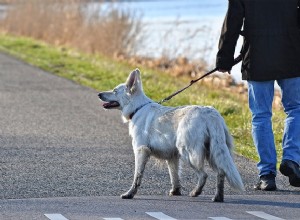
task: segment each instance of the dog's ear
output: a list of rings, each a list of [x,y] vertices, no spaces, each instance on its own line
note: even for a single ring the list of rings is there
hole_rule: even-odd
[[[127,87],[131,94],[133,94],[139,87],[140,89],[140,81],[141,83],[140,77],[140,73],[139,69],[135,69],[135,70],[131,72],[127,79],[126,84]]]

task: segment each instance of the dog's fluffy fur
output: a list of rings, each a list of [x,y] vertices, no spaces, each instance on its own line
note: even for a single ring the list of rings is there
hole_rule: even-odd
[[[179,159],[183,159],[194,169],[198,176],[198,181],[196,186],[190,194],[192,196],[199,196],[206,181],[207,175],[204,170],[204,162],[206,158],[210,165],[217,173],[217,189],[213,201],[220,202],[224,201],[224,183],[225,175],[232,188],[243,191],[244,187],[241,178],[232,158],[233,141],[222,117],[213,107],[199,106],[165,107],[153,101],[146,96],[143,91],[140,75],[140,71],[136,68],[129,76],[126,83],[119,85],[111,91],[108,91],[99,93],[99,98],[105,102],[102,106],[106,109],[117,109],[121,110],[123,118],[126,122],[129,122],[129,132],[132,138],[132,142],[135,158],[135,170],[133,183],[129,191],[122,195],[121,198],[130,199],[134,197],[141,182],[145,166],[150,156],[166,160],[168,167],[172,186],[169,195],[180,195],[179,166]]]

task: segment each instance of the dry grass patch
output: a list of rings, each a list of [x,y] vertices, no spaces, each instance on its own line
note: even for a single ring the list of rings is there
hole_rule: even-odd
[[[88,0],[34,0],[18,1],[12,1],[4,19],[0,21],[1,29],[4,31],[14,35],[31,37],[37,39],[56,45],[67,45],[89,53],[99,53],[104,55],[111,56],[116,53],[131,54],[135,52],[139,42],[139,35],[142,28],[140,19],[136,18],[133,12],[118,8],[116,4],[105,4],[100,2],[94,3]]]

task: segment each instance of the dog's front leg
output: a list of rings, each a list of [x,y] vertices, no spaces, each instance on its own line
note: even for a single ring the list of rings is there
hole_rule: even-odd
[[[135,170],[133,182],[131,187],[127,193],[121,195],[121,198],[124,199],[132,199],[136,193],[139,186],[140,186],[145,166],[150,156],[151,152],[149,148],[145,146],[141,146],[143,147],[137,147],[139,148],[134,151],[135,157]]]
[[[180,188],[181,188],[179,174],[179,156],[175,156],[175,157],[169,160],[167,160],[168,168],[171,181],[172,187],[172,188],[169,193],[169,196],[172,196],[181,195]]]

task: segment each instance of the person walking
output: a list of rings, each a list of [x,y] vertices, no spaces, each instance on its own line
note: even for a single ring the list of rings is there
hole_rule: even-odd
[[[219,41],[219,48],[216,59],[216,65],[219,71],[224,72],[230,72],[233,65],[235,49],[239,35],[243,35],[243,44],[241,52],[242,58],[242,79],[248,81],[248,101],[250,110],[252,114],[252,135],[259,157],[259,161],[257,165],[259,172],[259,180],[254,189],[270,191],[276,190],[276,184],[275,179],[277,172],[276,168],[277,158],[272,127],[272,104],[274,93],[274,83],[276,80],[281,90],[283,108],[286,115],[282,144],[283,152],[281,164],[279,169],[281,173],[289,178],[289,184],[295,187],[300,187],[300,171],[299,167],[300,161],[300,8],[300,0],[229,0],[228,9],[224,21]]]

